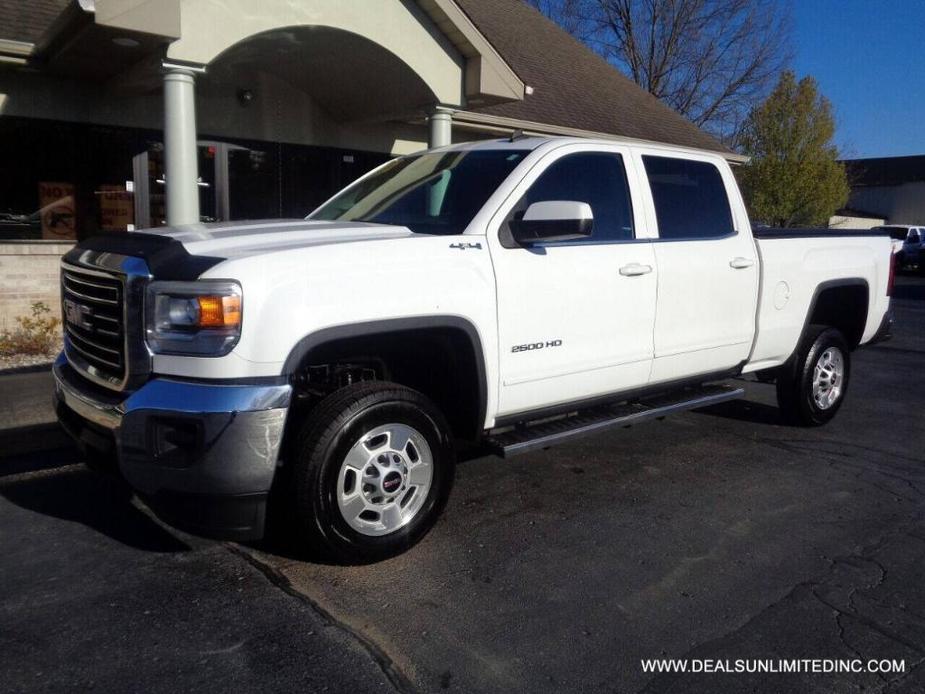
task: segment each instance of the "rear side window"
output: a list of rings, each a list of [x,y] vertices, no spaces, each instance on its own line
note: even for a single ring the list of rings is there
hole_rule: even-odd
[[[732,215],[725,187],[719,169],[711,163],[674,158],[651,156],[642,156],[654,201],[660,239],[689,239],[722,237],[734,233]]]
[[[592,235],[583,243],[634,239],[632,207],[622,156],[614,153],[595,152],[566,155],[549,166],[533,184],[515,208],[513,217],[517,218],[523,215],[531,203],[547,201],[574,201],[589,203],[593,213]]]

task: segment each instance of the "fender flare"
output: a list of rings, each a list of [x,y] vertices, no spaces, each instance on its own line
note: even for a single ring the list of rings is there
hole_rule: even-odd
[[[850,287],[863,287],[867,293],[867,310],[869,315],[871,300],[871,295],[869,282],[864,277],[851,277],[824,281],[818,284],[814,290],[804,319],[804,323],[798,337],[797,343],[787,360],[791,359],[796,352],[810,324],[810,320],[816,308],[820,296],[826,291],[832,289]],[[859,339],[863,338],[863,327]],[[863,324],[866,326],[867,315]],[[855,347],[861,346],[859,342]]]
[[[474,324],[468,319],[453,315],[433,315],[379,320],[347,324],[320,329],[301,338],[290,351],[283,365],[281,373],[285,377],[290,377],[308,354],[319,347],[334,341],[360,337],[370,337],[392,333],[425,329],[452,329],[460,331],[467,336],[473,351],[477,378],[478,418],[477,427],[483,428],[487,411],[488,385],[484,351],[480,335]]]

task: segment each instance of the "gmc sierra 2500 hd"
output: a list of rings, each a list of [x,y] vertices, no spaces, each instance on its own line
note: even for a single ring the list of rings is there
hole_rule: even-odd
[[[721,381],[750,371],[775,382],[782,415],[795,424],[819,425],[832,418],[845,399],[852,349],[889,335],[892,268],[889,236],[820,230],[752,230],[732,169],[720,154],[634,142],[513,137],[509,140],[458,145],[395,159],[361,178],[304,219],[185,226],[90,239],[77,245],[61,262],[66,347],[54,366],[59,419],[96,461],[111,455],[122,477],[168,522],[205,534],[250,540],[263,534],[267,503],[288,503],[298,536],[344,561],[370,561],[397,553],[417,542],[436,521],[451,487],[458,442],[477,442],[505,456],[602,430],[739,397],[744,391]]]

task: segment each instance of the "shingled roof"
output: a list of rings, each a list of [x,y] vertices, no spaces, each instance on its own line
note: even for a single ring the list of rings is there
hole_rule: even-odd
[[[537,11],[520,0],[456,0],[457,3],[523,82],[534,89],[522,101],[472,109],[481,113],[602,133],[729,153],[721,143],[641,88],[594,52]]]
[[[0,39],[4,39],[30,43],[36,42],[68,4],[68,0],[0,0]]]

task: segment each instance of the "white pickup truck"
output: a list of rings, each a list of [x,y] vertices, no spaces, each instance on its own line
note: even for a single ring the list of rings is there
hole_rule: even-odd
[[[880,232],[752,229],[730,165],[716,153],[634,142],[512,137],[508,140],[456,145],[394,160],[364,176],[303,220],[274,220],[155,229],[83,241],[61,263],[66,346],[54,367],[59,418],[96,464],[111,459],[124,479],[167,521],[203,534],[250,539],[263,535],[268,504],[287,505],[296,536],[344,561],[370,561],[398,553],[420,539],[435,522],[451,489],[457,452],[470,442],[503,456],[551,445],[576,436],[743,396],[743,391],[722,381],[748,372],[775,381],[782,414],[794,424],[819,425],[832,418],[846,397],[852,350],[890,334],[891,240]]]

